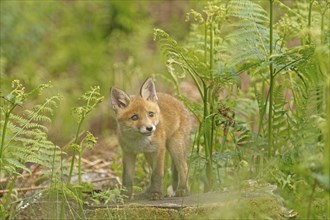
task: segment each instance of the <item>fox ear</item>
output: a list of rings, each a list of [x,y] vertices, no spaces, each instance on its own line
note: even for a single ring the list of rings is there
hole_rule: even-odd
[[[150,76],[143,84],[141,88],[140,93],[141,97],[147,100],[154,101],[152,102],[157,102],[158,99],[156,90],[154,82],[152,78]]]
[[[130,101],[130,99],[127,93],[124,92],[124,91],[114,87],[112,87],[110,91],[110,99],[112,107],[115,110],[113,111],[117,111],[118,108],[125,108],[129,105]]]

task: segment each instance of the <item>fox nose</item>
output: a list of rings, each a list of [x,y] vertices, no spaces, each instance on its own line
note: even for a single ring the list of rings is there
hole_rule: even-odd
[[[150,127],[146,127],[146,130],[150,132],[153,131],[153,127],[151,125]]]

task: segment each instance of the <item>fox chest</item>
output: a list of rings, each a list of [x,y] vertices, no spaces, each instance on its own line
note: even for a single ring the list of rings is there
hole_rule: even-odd
[[[137,154],[140,153],[150,153],[155,152],[159,149],[158,148],[157,144],[152,141],[152,137],[151,137],[131,138],[123,136],[121,137],[120,138],[120,142],[121,146],[124,151]]]

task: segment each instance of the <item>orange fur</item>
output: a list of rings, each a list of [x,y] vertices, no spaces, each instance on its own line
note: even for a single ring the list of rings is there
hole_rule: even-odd
[[[148,78],[141,88],[140,96],[130,96],[120,89],[114,88],[111,89],[111,102],[116,115],[118,126],[118,136],[123,152],[123,185],[127,190],[127,194],[131,197],[133,183],[136,155],[143,152],[152,169],[151,183],[146,192],[147,197],[154,200],[162,198],[162,189],[164,170],[165,151],[168,150],[173,162],[173,180],[172,184],[177,196],[184,196],[187,192],[187,181],[188,169],[186,159],[186,155],[189,136],[191,128],[191,120],[188,112],[183,103],[172,96],[162,93],[156,93],[155,85],[152,79]]]

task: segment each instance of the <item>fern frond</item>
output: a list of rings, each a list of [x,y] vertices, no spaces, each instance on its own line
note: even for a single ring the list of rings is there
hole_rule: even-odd
[[[310,62],[310,59],[314,53],[315,47],[314,49],[314,46],[307,45],[303,45],[305,46],[300,46],[290,49],[279,54],[273,54],[271,57],[271,61],[274,65],[276,69],[275,75],[284,70],[296,69],[300,69],[302,66],[306,66],[306,64]]]
[[[200,57],[203,56],[195,50],[190,48],[190,49],[179,46],[176,41],[172,38],[165,32],[159,29],[154,29],[154,38],[157,39],[160,44],[161,49],[163,53],[166,57],[168,62],[167,63],[167,67],[171,75],[175,82],[177,82],[178,78],[183,77],[189,74],[194,81],[195,85],[196,85],[200,95],[203,96],[204,91],[203,90],[200,81],[201,79],[205,79],[205,80],[210,78],[210,72],[207,67],[207,63],[204,62],[204,58]]]
[[[61,150],[50,141],[47,138],[47,127],[40,123],[46,123],[51,121],[50,117],[46,114],[52,114],[53,110],[60,98],[59,96],[55,96],[48,98],[42,105],[37,105],[31,110],[24,110],[21,115],[11,114],[7,126],[6,136],[4,140],[4,145],[2,159],[4,163],[2,167],[5,167],[5,171],[9,173],[13,172],[13,169],[16,172],[21,169],[28,171],[30,170],[24,165],[26,162],[30,162],[40,164],[49,168],[53,168],[52,160],[59,161],[61,156]],[[0,125],[4,125],[2,121]]]
[[[178,45],[176,41],[172,38],[165,32],[159,29],[155,29],[154,33],[155,37],[159,42],[161,46],[161,49],[164,54],[167,58],[169,60],[174,60],[179,63],[182,67],[184,69],[188,72],[192,72],[200,77],[207,73],[207,69],[206,65],[201,59],[201,54],[197,54],[195,50],[189,50]]]
[[[246,20],[252,21],[256,23],[268,23],[269,19],[269,18],[266,11],[258,4],[251,1],[245,0],[230,0],[228,4],[228,16],[233,16]]]
[[[248,0],[238,1],[240,0],[229,1],[228,8],[228,17],[240,18],[230,25],[235,29],[225,38],[229,43],[226,53],[230,54],[231,59],[230,62],[234,65],[242,64],[248,62],[255,61],[253,62],[267,61],[269,54],[269,30],[268,26],[269,20],[267,13],[261,6],[255,3]]]
[[[290,143],[293,148],[299,150],[297,153],[297,160],[302,159],[300,152],[311,153],[315,154],[323,151],[322,149],[323,141],[321,129],[316,121],[324,120],[324,116],[319,113],[318,107],[322,101],[320,97],[321,95],[319,92],[319,86],[308,86],[300,89],[300,92],[297,91],[295,97],[295,114],[289,118],[290,134]]]
[[[10,123],[9,121],[9,126],[14,130],[11,130],[17,132],[17,133],[22,131],[22,127],[25,127],[25,131],[29,130],[30,131],[34,129],[39,129],[43,131],[43,132],[47,132],[48,130],[49,129],[45,126],[39,123],[31,122],[30,120],[18,115],[14,115],[14,114],[10,117],[13,119]],[[15,126],[13,123],[13,122],[16,124]]]
[[[246,120],[247,118],[256,116],[258,114],[258,110],[260,111],[258,107],[260,107],[260,106],[257,100],[255,100],[247,98],[240,98],[236,101],[240,104],[236,106],[235,111],[236,115],[235,117],[239,119]]]
[[[30,171],[24,164],[20,162],[16,159],[12,158],[5,158],[4,161],[5,159],[5,164],[7,164],[7,168],[5,165],[5,169],[10,169],[15,170],[16,173],[17,168],[20,169],[24,170],[30,173]],[[18,172],[17,174],[19,174]]]
[[[17,136],[20,135],[24,135],[24,131],[28,129],[28,128],[31,124],[30,123],[34,121],[43,120],[49,121],[47,116],[42,116],[42,114],[41,113],[43,108],[49,106],[54,106],[56,102],[60,100],[62,98],[59,96],[53,96],[50,98],[46,99],[46,100],[43,105],[38,105],[34,111],[24,112],[28,114],[24,116],[25,120],[23,124],[24,124],[18,132],[13,135],[12,140]],[[10,144],[11,140],[9,140],[5,146],[5,148]],[[23,118],[22,116],[21,119]]]
[[[74,117],[76,117],[78,122],[79,122],[84,118],[85,118],[88,113],[95,108],[95,106],[101,102],[104,98],[102,95],[101,97],[100,88],[99,86],[93,86],[95,87],[91,87],[90,90],[89,90],[78,99],[86,103],[82,106],[72,108],[72,110]]]
[[[25,145],[31,145],[36,144],[34,145],[38,144],[38,140],[32,139],[29,137],[25,137],[17,136],[19,137],[15,137],[15,142],[23,143]],[[12,145],[9,145],[6,147],[11,148]],[[11,142],[13,141],[12,139]]]
[[[237,135],[235,142],[238,146],[243,147],[249,147],[253,144],[253,140],[252,133],[247,127],[245,123],[235,123],[234,131],[232,132],[236,133],[236,137]]]
[[[289,138],[289,134],[290,130],[289,131],[288,121],[289,117],[286,109],[285,108],[285,104],[286,106],[287,102],[284,96],[284,87],[281,85],[274,88],[273,95],[274,100],[273,103],[273,128],[274,146],[276,150],[286,146],[287,143]]]

